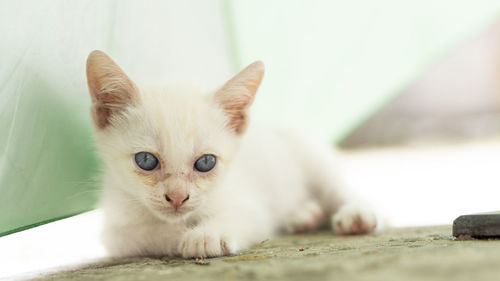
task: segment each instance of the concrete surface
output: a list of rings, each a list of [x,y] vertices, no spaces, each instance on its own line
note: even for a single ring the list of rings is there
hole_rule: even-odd
[[[134,258],[107,260],[56,273],[40,276],[35,280],[226,280],[474,280],[500,280],[500,240],[481,240],[459,241],[451,237],[451,226],[434,227],[390,229],[377,234],[362,236],[340,237],[328,232],[283,236],[270,241],[264,241],[252,248],[241,252],[234,256],[210,259],[199,261],[174,258]]]

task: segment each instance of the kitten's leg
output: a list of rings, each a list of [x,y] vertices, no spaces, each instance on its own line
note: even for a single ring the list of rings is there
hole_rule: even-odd
[[[187,231],[182,238],[179,247],[179,253],[185,258],[202,258],[209,257],[226,256],[234,253],[239,250],[239,246],[233,238],[224,234],[223,232],[212,229],[209,227],[197,227]]]
[[[376,217],[371,209],[358,203],[347,203],[349,204],[342,205],[336,213],[332,215],[331,219],[331,223],[333,230],[337,233],[342,235],[357,234],[362,234],[369,233],[374,231],[377,225]]]
[[[327,215],[331,218],[331,227],[337,233],[342,235],[353,234],[362,234],[371,232],[375,230],[377,223],[376,217],[372,209],[364,202],[347,190],[347,186],[341,182],[340,175],[336,175],[334,151],[325,151],[323,155],[318,155],[316,159],[314,171],[313,173],[314,177],[313,183],[311,187],[313,192]]]
[[[178,249],[179,254],[185,258],[195,258],[214,257],[234,254],[241,249],[246,248],[263,240],[271,238],[274,231],[269,217],[264,209],[256,206],[249,207],[244,204],[237,204],[232,206],[227,206],[209,217],[204,219],[199,225],[185,232],[181,239]]]
[[[376,217],[372,209],[365,203],[347,190],[347,186],[340,181],[340,176],[335,174],[334,158],[332,150],[317,159],[315,173],[315,179],[311,188],[326,214],[330,217],[331,227],[337,233],[342,235],[355,234],[362,234],[371,232],[375,230],[377,224]]]
[[[289,233],[301,233],[313,230],[319,226],[323,218],[324,218],[323,211],[320,206],[317,202],[313,200],[308,200],[305,204],[294,211],[286,225],[286,228]]]
[[[341,180],[338,174],[337,161],[339,160],[334,149],[328,146],[305,138],[301,135],[294,134],[290,134],[287,139],[292,143],[294,151],[299,157],[307,176],[311,190],[312,195],[320,205],[326,216],[331,217],[331,221],[333,230],[340,234],[357,234],[370,232],[374,230],[376,226],[376,218],[373,211],[365,204],[347,190],[346,186]]]

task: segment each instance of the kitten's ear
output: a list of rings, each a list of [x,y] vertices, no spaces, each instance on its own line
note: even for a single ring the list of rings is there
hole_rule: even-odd
[[[109,125],[111,116],[120,112],[127,107],[138,103],[138,91],[137,87],[116,63],[107,55],[101,51],[96,50],[91,52],[87,60],[87,76],[88,86],[92,102],[92,116],[97,127],[102,129]]]
[[[260,61],[256,61],[248,66],[230,80],[219,90],[215,93],[215,101],[222,107],[229,118],[229,126],[238,135],[244,132],[248,124],[248,109],[252,103],[255,95],[261,83],[264,73],[264,64]]]

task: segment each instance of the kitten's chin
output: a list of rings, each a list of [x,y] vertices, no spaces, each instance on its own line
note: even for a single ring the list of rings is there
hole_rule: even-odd
[[[185,220],[194,212],[190,210],[182,210],[182,207],[181,209],[177,211],[173,211],[172,209],[164,208],[157,208],[159,209],[152,208],[152,213],[158,218],[163,221],[171,223],[174,223]]]

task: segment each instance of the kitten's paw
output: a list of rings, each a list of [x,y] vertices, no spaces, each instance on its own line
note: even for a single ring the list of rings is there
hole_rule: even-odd
[[[200,229],[192,229],[184,234],[179,245],[179,251],[183,258],[200,258],[224,256],[232,254],[236,252],[236,245],[227,238],[228,237],[223,236],[216,232],[212,232]]]
[[[372,210],[363,206],[354,204],[346,204],[341,207],[332,217],[331,222],[333,229],[336,233],[343,235],[362,234],[373,232],[375,230],[377,223],[376,217]]]
[[[319,204],[314,201],[308,201],[305,205],[296,210],[289,219],[288,223],[286,225],[287,231],[291,233],[301,233],[313,230],[318,226],[323,218],[323,212]]]

